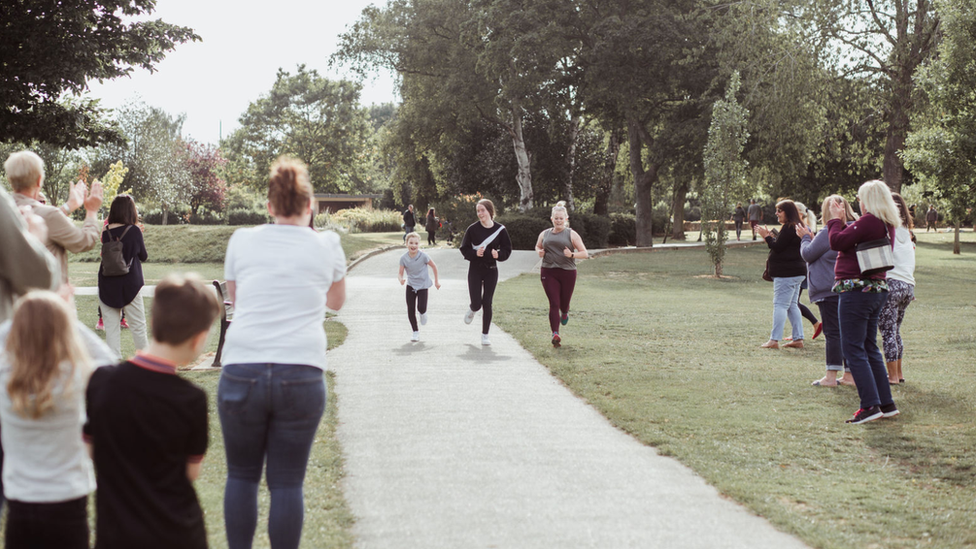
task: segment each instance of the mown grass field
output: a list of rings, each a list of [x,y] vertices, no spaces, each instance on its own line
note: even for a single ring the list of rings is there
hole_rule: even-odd
[[[514,336],[559,378],[623,430],[689,466],[724,493],[817,548],[970,547],[976,545],[976,423],[973,409],[976,402],[976,237],[968,231],[961,256],[951,255],[952,234],[919,234],[916,300],[909,308],[904,326],[906,384],[893,388],[902,415],[858,427],[843,423],[859,407],[855,389],[811,387],[824,371],[823,340],[809,341],[805,349],[764,350],[758,346],[769,338],[772,285],[760,279],[766,250],[762,247],[729,250],[723,281],[711,278],[707,255],[702,249],[612,256],[582,263],[569,325],[562,329],[563,348],[551,348],[546,314],[547,304],[537,275],[524,275],[501,284],[496,294],[495,321]]]

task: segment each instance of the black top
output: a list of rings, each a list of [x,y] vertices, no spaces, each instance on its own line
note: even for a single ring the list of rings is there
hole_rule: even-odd
[[[415,217],[413,212],[409,210],[404,211],[403,216],[405,226],[409,226],[411,227],[416,225]]]
[[[428,232],[434,232],[438,227],[438,222],[437,218],[433,215],[427,215],[425,223],[425,227]]]
[[[132,302],[138,294],[144,284],[144,280],[141,262],[146,261],[148,257],[143,238],[143,234],[137,227],[133,227],[122,237],[123,249],[123,258],[127,263],[131,262],[128,274],[121,276],[103,276],[102,267],[99,265],[98,276],[98,289],[99,299],[108,306],[115,308],[121,308]],[[110,240],[109,233],[116,239],[121,237],[126,228],[124,225],[102,232],[100,240],[104,243]]]
[[[133,548],[148,549],[207,548],[207,541],[203,514],[193,487],[186,474],[187,463],[202,460],[208,441],[207,398],[204,391],[173,373],[175,368],[168,369],[144,355],[114,366],[95,369],[87,388],[87,422],[84,427],[85,438],[93,444],[93,460],[97,477],[96,508],[96,549]]]
[[[506,228],[496,222],[491,228],[485,228],[480,222],[476,222],[467,227],[460,246],[460,250],[465,259],[473,264],[488,267],[496,267],[496,261],[491,254],[491,250],[498,250],[498,261],[506,261],[512,253],[512,244]],[[480,244],[492,235],[501,227],[501,232],[486,248],[483,257],[477,257],[477,249],[472,245]]]
[[[739,222],[745,221],[746,214],[745,210],[740,206],[736,206],[733,216],[734,221]]]
[[[800,254],[801,239],[797,235],[794,224],[787,224],[781,227],[779,234],[775,239],[769,235],[765,239],[770,250],[768,257],[768,271],[771,278],[782,277],[807,276],[806,264]]]

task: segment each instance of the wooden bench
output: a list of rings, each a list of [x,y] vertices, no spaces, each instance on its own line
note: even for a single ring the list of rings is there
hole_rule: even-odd
[[[213,363],[213,367],[222,367],[221,358],[227,329],[232,321],[234,313],[234,306],[233,302],[227,300],[227,290],[226,283],[214,279],[213,284],[215,288],[218,300],[223,304],[221,311],[219,340],[217,349]]]

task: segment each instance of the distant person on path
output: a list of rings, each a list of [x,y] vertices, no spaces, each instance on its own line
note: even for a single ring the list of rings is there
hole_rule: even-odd
[[[271,501],[268,529],[272,548],[291,549],[299,547],[304,521],[303,485],[310,452],[326,403],[325,371],[327,342],[324,326],[327,308],[338,311],[345,302],[345,258],[338,235],[331,231],[316,232],[307,228],[312,211],[313,192],[306,166],[298,159],[280,158],[271,167],[267,202],[275,223],[236,230],[228,244],[224,268],[229,300],[235,304],[235,315],[226,336],[224,362],[218,387],[217,404],[227,458],[228,475],[224,503],[224,516],[229,549],[251,548],[258,520],[258,490],[264,468]]]
[[[895,230],[895,239],[893,243],[894,268],[887,272],[888,296],[880,315],[880,327],[887,370],[890,385],[904,382],[902,363],[904,348],[900,330],[907,308],[915,298],[914,293],[915,247],[913,230],[914,225],[903,198],[899,193],[891,193],[903,224]]]
[[[479,221],[472,224],[466,229],[460,247],[460,251],[469,264],[467,279],[470,299],[469,309],[463,318],[466,325],[471,323],[477,310],[483,309],[481,343],[485,346],[492,345],[488,337],[492,316],[492,299],[498,280],[497,261],[507,261],[512,252],[512,245],[508,232],[504,226],[494,221],[495,209],[493,203],[487,199],[480,199],[475,207]]]
[[[747,212],[749,222],[752,233],[752,239],[756,241],[757,226],[761,223],[762,217],[762,211],[760,206],[756,203],[755,199],[750,199],[750,205]]]
[[[926,232],[929,232],[930,229],[937,232],[937,228],[938,214],[934,206],[935,205],[930,205],[929,209],[926,214]]]
[[[412,334],[411,341],[415,342],[419,341],[419,330],[417,312],[420,313],[420,325],[426,325],[427,319],[428,289],[432,286],[440,288],[439,278],[436,264],[427,254],[419,249],[420,243],[420,235],[415,232],[406,236],[406,246],[408,251],[401,256],[399,263],[398,279],[401,285],[406,284],[406,298],[408,319],[412,328]],[[428,271],[428,265],[433,272],[434,278],[432,283]]]
[[[414,207],[411,203],[403,213],[404,227],[404,236],[403,240],[406,241],[406,235],[413,232],[415,228],[416,224],[416,220],[414,212]]]
[[[211,325],[220,312],[215,294],[196,276],[169,275],[156,286],[152,312],[152,340],[145,351],[120,364],[97,369],[92,375],[87,388],[87,421],[83,433],[90,445],[98,482],[96,497],[96,549],[169,549],[206,549],[207,543],[204,516],[192,483],[199,475],[208,444],[208,406],[206,392],[177,374],[177,369],[193,362],[206,346]]]
[[[430,208],[425,219],[425,228],[428,234],[428,245],[432,246],[436,245],[436,233],[439,227],[439,221],[435,215],[434,208]]]
[[[774,237],[766,226],[758,226],[757,231],[766,242],[769,249],[768,262],[768,271],[773,280],[774,287],[773,306],[773,323],[769,341],[760,346],[764,348],[778,349],[782,338],[786,320],[791,322],[793,340],[784,347],[803,348],[803,329],[800,311],[797,304],[801,284],[807,275],[806,264],[800,255],[800,239],[797,233],[797,226],[802,224],[795,204],[790,200],[783,200],[776,204],[776,216],[782,226],[778,235]]]
[[[559,333],[559,324],[566,325],[569,319],[570,302],[574,291],[577,275],[576,259],[588,259],[588,253],[579,234],[570,228],[568,214],[564,201],[560,201],[551,209],[551,219],[553,227],[540,232],[535,248],[542,261],[540,278],[549,303],[549,322],[552,334],[551,342],[554,347],[561,346],[561,337]]]
[[[148,259],[147,251],[144,243],[142,231],[139,226],[136,204],[130,195],[123,194],[115,197],[110,208],[106,229],[102,234],[102,242],[121,241],[123,246],[122,256],[128,267],[128,273],[116,276],[107,276],[104,271],[104,265],[100,265],[98,272],[98,298],[103,317],[107,343],[119,359],[123,358],[121,354],[121,316],[124,310],[136,350],[140,350],[146,347],[148,343],[144,301],[141,292],[144,282],[142,263]]]
[[[47,232],[46,224],[42,218],[33,213],[33,209],[27,210],[27,215],[23,215],[15,205],[13,199],[0,186],[0,266],[0,324],[10,317],[13,302],[17,297],[26,293],[30,288],[53,289],[60,285],[61,279],[58,263],[54,257],[43,245]]]
[[[830,249],[828,230],[821,230],[815,234],[807,226],[798,226],[797,233],[801,238],[800,252],[808,267],[808,283],[810,300],[818,306],[821,316],[821,327],[826,340],[825,347],[826,375],[811,384],[815,386],[832,387],[842,384],[854,385],[849,369],[844,366],[838,310],[839,296],[831,291],[834,281],[834,274],[837,252]],[[849,204],[840,196],[832,195],[823,202],[822,217],[824,223],[832,219],[829,204],[835,200],[840,201],[845,207],[843,220],[848,224],[857,219]],[[838,379],[838,374],[843,371],[843,378]]]
[[[849,226],[843,222],[845,211],[843,205],[835,201],[830,204],[831,218],[827,225],[831,249],[839,252],[835,267],[835,280],[833,291],[840,294],[838,315],[840,322],[843,355],[852,372],[860,399],[860,407],[846,423],[859,424],[885,417],[891,417],[899,413],[893,400],[883,356],[877,345],[877,330],[881,311],[888,296],[888,288],[885,271],[863,274],[859,265],[856,248],[858,244],[888,238],[894,243],[896,228],[902,224],[889,188],[883,181],[876,180],[863,183],[858,192],[862,216]]]
[[[31,207],[31,212],[41,217],[47,225],[47,238],[42,242],[59,262],[61,278],[61,282],[68,282],[67,252],[78,253],[89,251],[99,243],[99,230],[97,214],[102,204],[102,191],[101,184],[97,182],[93,183],[89,194],[84,181],[79,181],[70,188],[69,199],[63,206],[57,207],[44,204],[39,200],[44,179],[44,169],[43,160],[31,151],[20,151],[10,155],[4,165],[7,177],[14,192],[14,200],[18,207]],[[86,211],[86,216],[82,227],[77,227],[67,214],[83,205]]]
[[[4,544],[9,549],[40,547],[88,549],[89,545],[87,510],[88,495],[95,490],[95,478],[91,460],[80,435],[85,417],[85,390],[92,365],[112,364],[116,359],[101,339],[78,322],[73,305],[57,294],[47,291],[32,291],[19,300],[12,321],[0,326],[0,385],[0,419],[3,441],[6,448],[3,488],[9,505]]]
[[[743,223],[747,215],[745,210],[743,207],[741,202],[738,202],[732,215],[732,219],[735,224],[736,237],[737,241],[741,240],[741,235]]]

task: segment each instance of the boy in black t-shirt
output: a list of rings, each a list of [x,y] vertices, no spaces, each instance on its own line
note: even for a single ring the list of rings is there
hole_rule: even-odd
[[[96,549],[133,548],[168,548],[195,549],[207,547],[204,519],[192,482],[199,474],[208,441],[207,397],[203,390],[176,375],[177,368],[193,361],[206,345],[209,330],[219,311],[215,295],[196,277],[168,276],[156,287],[152,313],[152,340],[145,351],[116,366],[97,369],[92,375],[87,388],[87,420],[83,434],[90,447],[97,476],[96,507]]]

